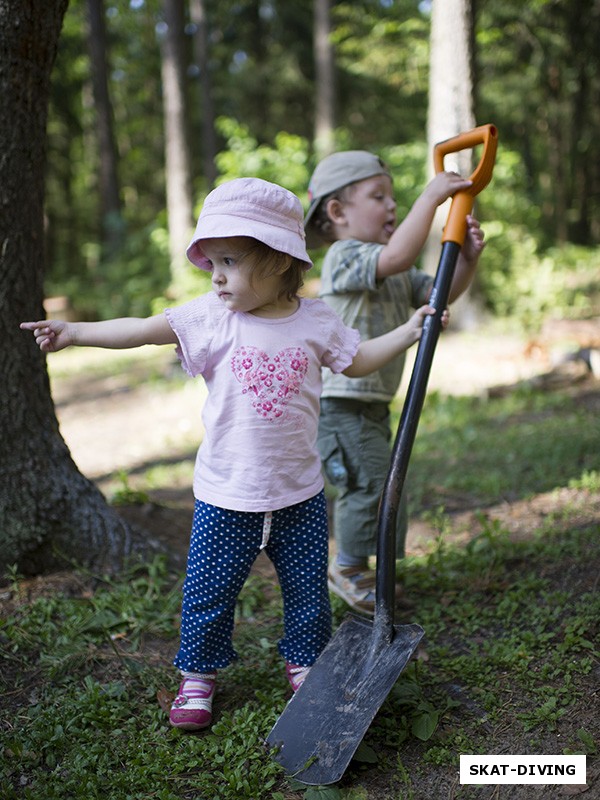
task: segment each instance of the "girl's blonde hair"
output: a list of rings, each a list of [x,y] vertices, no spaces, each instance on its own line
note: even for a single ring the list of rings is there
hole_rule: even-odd
[[[277,297],[285,296],[289,300],[293,300],[297,295],[304,282],[303,277],[306,270],[305,262],[288,254],[278,251],[261,242],[246,236],[249,246],[243,250],[243,258],[252,266],[251,283],[255,275],[258,280],[277,274],[281,275],[281,287]]]

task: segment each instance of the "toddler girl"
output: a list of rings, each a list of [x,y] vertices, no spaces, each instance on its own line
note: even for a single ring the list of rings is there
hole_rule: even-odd
[[[305,273],[312,265],[305,248],[302,205],[296,196],[279,186],[259,179],[243,178],[224,183],[206,197],[187,256],[194,265],[211,273],[213,292],[149,318],[125,318],[95,322],[38,321],[22,323],[21,328],[32,331],[41,350],[51,353],[72,345],[127,349],[147,344],[174,345],[182,366],[191,377],[202,375],[209,393],[202,413],[206,434],[197,454],[194,476],[195,506],[183,598],[179,649],[174,662],[183,676],[169,716],[172,726],[194,731],[211,725],[216,673],[237,657],[232,641],[236,599],[260,550],[265,549],[277,572],[283,597],[284,629],[279,648],[292,689],[296,691],[331,636],[331,620],[327,581],[328,528],[320,460],[316,447],[322,367],[351,376],[361,376],[378,369],[419,339],[425,317],[434,310],[424,305],[405,324],[376,339],[360,343],[358,332],[344,325],[324,301],[297,296]]]

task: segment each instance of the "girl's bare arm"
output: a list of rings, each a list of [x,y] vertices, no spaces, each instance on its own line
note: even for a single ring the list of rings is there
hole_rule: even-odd
[[[86,346],[116,349],[133,348],[148,344],[164,345],[177,343],[177,339],[164,314],[160,314],[147,318],[122,318],[97,322],[67,322],[60,320],[43,320],[35,322],[22,322],[20,328],[32,332],[40,349],[45,352],[56,352],[70,346]]]
[[[351,365],[342,372],[349,377],[362,377],[378,370],[398,355],[403,352],[420,339],[425,318],[429,315],[435,314],[435,309],[430,306],[421,306],[405,324],[379,337],[361,342],[356,355]],[[445,329],[450,318],[447,309],[442,316],[442,324]]]

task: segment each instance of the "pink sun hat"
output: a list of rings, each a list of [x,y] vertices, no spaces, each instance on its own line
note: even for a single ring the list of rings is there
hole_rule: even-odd
[[[240,178],[223,183],[208,194],[201,210],[194,234],[186,252],[187,258],[196,266],[205,270],[210,270],[210,263],[202,250],[201,243],[203,239],[224,238],[240,236],[251,237],[276,250],[292,256],[304,262],[306,270],[312,268],[312,262],[306,251],[303,208],[297,196],[280,186],[258,178]]]

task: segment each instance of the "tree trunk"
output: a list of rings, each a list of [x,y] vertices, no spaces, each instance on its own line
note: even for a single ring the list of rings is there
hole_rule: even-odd
[[[108,258],[117,254],[123,242],[124,230],[117,165],[118,158],[113,125],[113,115],[108,86],[107,44],[104,0],[87,0],[89,26],[88,35],[95,112],[97,116],[97,130],[99,150],[99,182],[103,248]]]
[[[335,144],[334,140],[335,118],[335,84],[334,51],[331,40],[330,0],[314,0],[314,42],[315,64],[315,123],[314,144],[318,160],[333,152]]]
[[[30,335],[19,330],[19,321],[42,318],[44,246],[43,211],[45,159],[45,136],[51,71],[68,0],[0,0],[0,93],[4,105],[0,117],[0,197],[0,333],[3,344],[0,355],[3,390],[0,401],[0,570],[14,563],[24,575],[54,569],[67,558],[95,568],[114,569],[131,550],[131,532],[109,506],[95,486],[79,473],[59,432],[44,359]]]
[[[202,146],[204,174],[210,189],[214,183],[218,174],[215,162],[215,158],[217,154],[217,142],[215,130],[215,121],[214,106],[212,98],[212,82],[209,68],[208,45],[208,27],[204,0],[190,0],[190,15],[196,31],[193,38],[194,56],[199,70],[200,98],[200,105],[202,116]]]
[[[473,17],[472,0],[433,0],[431,21],[429,97],[427,134],[429,159],[428,164],[428,178],[433,177],[433,149],[435,144],[474,127],[475,123],[473,108],[473,68],[472,50],[474,21]],[[450,200],[438,208],[423,255],[423,269],[433,275],[438,265],[441,248],[441,235],[448,213]],[[469,150],[445,158],[445,169],[467,176],[472,173],[472,159]],[[454,306],[457,312],[452,324],[471,324],[477,315],[475,305],[464,295]]]
[[[165,138],[165,167],[170,256],[172,277],[174,284],[181,270],[186,269],[185,251],[191,235],[193,207],[192,199],[190,159],[187,131],[184,42],[184,8],[182,0],[164,0],[165,32],[160,36],[161,50],[163,109]]]

